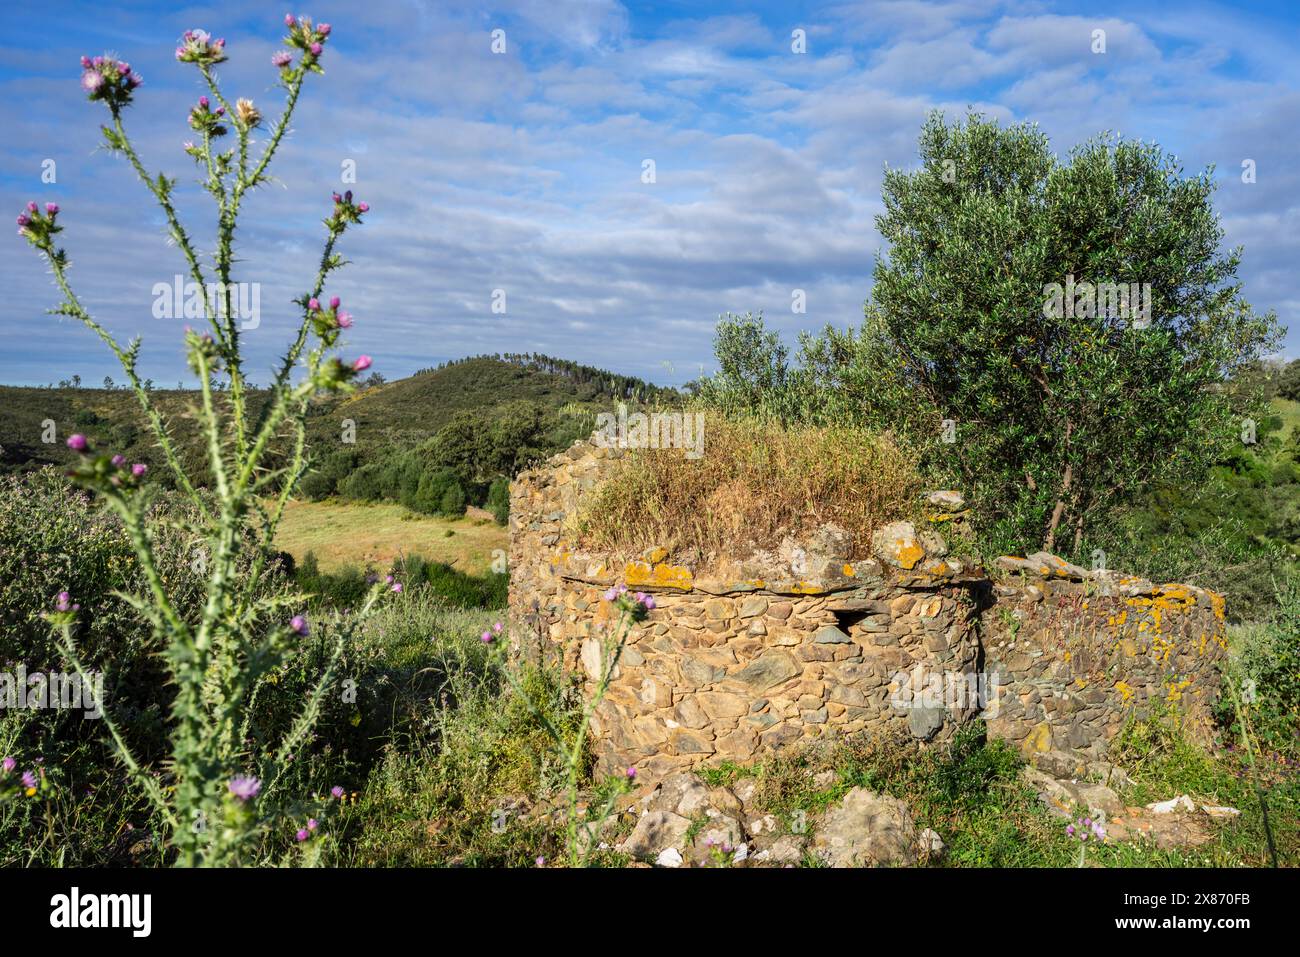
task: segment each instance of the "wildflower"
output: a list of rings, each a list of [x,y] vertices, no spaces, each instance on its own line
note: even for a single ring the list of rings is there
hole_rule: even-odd
[[[241,801],[247,801],[257,796],[260,791],[261,783],[257,778],[249,776],[239,776],[232,779],[228,785],[228,789],[233,796]]]
[[[643,606],[648,610],[653,610],[656,606],[656,602],[652,595],[647,594],[643,597],[642,602]]]
[[[56,203],[50,202],[45,205],[46,213],[51,217],[57,216],[61,208]]]
[[[320,307],[319,300],[314,297],[308,300],[308,307],[312,312],[319,311]]]
[[[284,22],[287,27],[291,28],[295,26],[295,20],[292,14],[287,13],[284,18]]]
[[[196,63],[202,65],[210,65],[223,62],[227,59],[224,39],[213,40],[210,34],[200,29],[187,30],[182,36],[180,45],[176,48],[175,56],[178,61]]]
[[[545,864],[545,858],[542,856],[538,856],[535,862],[537,867],[543,867]]]
[[[363,371],[371,366],[373,360],[367,355],[363,354],[357,358],[353,365],[353,369],[357,372]]]
[[[328,36],[332,29],[330,24],[326,23],[322,23],[317,26],[317,32],[323,36]]]
[[[296,834],[296,840],[299,842],[304,842],[309,838],[310,834],[307,829],[303,828],[298,830]]]
[[[394,583],[391,588],[392,592],[401,594],[403,587],[400,582],[398,583]]]
[[[32,789],[36,787],[38,783],[38,781],[35,775],[32,771],[29,770],[22,773],[21,779],[22,783],[25,788]]]
[[[61,591],[56,598],[56,611],[63,612],[76,611],[80,610],[81,605],[72,603],[70,593],[66,591]]]
[[[314,832],[318,827],[318,822],[316,819],[312,818],[308,820],[307,825],[307,829]]]
[[[629,766],[626,770],[626,775],[629,780],[635,779],[637,772],[636,768]]]
[[[13,771],[16,766],[16,760],[10,756],[6,756],[0,764],[3,769],[3,772],[7,774]]]
[[[285,51],[280,51],[273,55],[271,59],[272,64],[277,67],[283,69],[289,66],[292,61],[292,55]]]
[[[309,626],[304,616],[300,615],[296,615],[291,619],[290,624],[291,630],[300,635],[305,636],[309,634]]]
[[[604,593],[604,600],[612,602],[617,599],[618,595],[617,587],[612,587]]]
[[[78,433],[71,436],[66,440],[67,447],[75,451],[85,451],[88,447],[88,442],[86,438],[83,434]]]
[[[493,631],[499,635],[503,630],[503,624],[499,621],[493,624]]]
[[[491,631],[484,631],[481,636],[481,641],[486,644],[490,644],[494,640]]]
[[[330,301],[330,309],[337,309],[341,303],[340,297],[336,296],[333,296]]]
[[[340,786],[333,786],[330,792],[333,797],[337,799],[341,799],[345,793],[344,789]]]
[[[339,311],[336,316],[336,323],[339,328],[351,328],[353,324],[351,315],[345,311]]]
[[[142,78],[131,70],[130,65],[105,56],[89,58],[83,56],[80,60],[82,70],[81,85],[91,101],[101,100],[106,102],[110,109],[117,110],[130,103],[132,92],[142,84]]]
[[[131,473],[133,477],[140,478],[147,472],[147,466],[142,463],[136,463],[131,466]]]
[[[119,468],[123,467],[125,464],[125,457],[121,454],[115,454],[111,459],[111,463],[114,467]]]
[[[238,120],[244,127],[250,129],[256,127],[261,124],[262,116],[251,100],[244,98],[237,100],[235,111]]]
[[[322,45],[318,42],[314,42],[310,44],[309,49],[313,56],[319,56],[323,50]]]

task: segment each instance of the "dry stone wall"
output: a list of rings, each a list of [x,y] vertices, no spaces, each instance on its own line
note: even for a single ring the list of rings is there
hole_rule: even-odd
[[[776,553],[728,558],[698,568],[655,547],[629,561],[583,548],[579,532],[582,507],[629,453],[582,442],[516,479],[511,493],[510,614],[518,651],[556,656],[593,690],[617,613],[602,594],[617,583],[654,595],[656,606],[630,633],[592,727],[601,771],[633,767],[650,779],[723,760],[745,763],[802,740],[903,726],[920,741],[942,740],[975,716],[985,719],[991,734],[1014,742],[1038,761],[1064,766],[1103,759],[1107,744],[1129,716],[1159,705],[1173,708],[1196,729],[1206,729],[1217,685],[1215,663],[1225,651],[1223,599],[1212,592],[1080,569],[1047,554],[1001,559],[992,575],[950,557],[942,534],[899,522],[877,531],[865,560],[846,532],[828,525],[805,542],[786,541]],[[931,496],[933,529],[961,523],[961,495],[944,491]]]

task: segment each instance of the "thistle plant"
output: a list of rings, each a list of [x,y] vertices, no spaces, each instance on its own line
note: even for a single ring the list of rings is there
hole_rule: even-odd
[[[1091,837],[1095,843],[1104,842],[1106,835],[1104,822],[1100,820],[1095,820],[1090,817],[1085,817],[1066,825],[1065,832],[1070,839],[1079,842],[1079,852],[1076,867],[1085,867],[1087,843]]]
[[[130,779],[168,830],[178,865],[221,865],[243,861],[257,838],[272,828],[283,772],[294,754],[309,738],[344,642],[361,625],[388,585],[376,582],[358,612],[338,626],[330,660],[286,733],[253,753],[252,704],[261,679],[286,660],[309,625],[300,611],[306,599],[276,579],[272,542],[286,504],[308,464],[304,420],[310,400],[319,393],[347,390],[371,361],[365,355],[347,363],[334,354],[342,332],[353,324],[335,296],[322,305],[327,278],[344,264],[334,247],[349,227],[360,224],[368,204],[336,193],[326,219],[323,251],[311,286],[294,302],[300,313],[297,331],[260,403],[251,403],[232,295],[237,221],[247,194],[264,183],[308,75],[324,73],[320,64],[331,26],[286,15],[285,50],[272,58],[284,96],[283,109],[260,144],[254,138],[265,122],[261,111],[246,98],[231,106],[212,69],[227,59],[225,42],[198,29],[185,32],[175,59],[196,69],[207,91],[189,112],[188,124],[195,138],[184,146],[217,208],[215,253],[201,257],[172,203],[177,180],[148,173],[125,128],[124,117],[144,81],[128,64],[109,56],[83,57],[81,86],[90,101],[106,107],[110,121],[100,128],[108,152],[123,157],[162,209],[171,243],[180,251],[197,288],[217,292],[204,298],[205,328],[184,331],[186,358],[199,383],[195,414],[207,458],[202,472],[183,468],[173,431],[138,374],[139,337],[123,345],[91,315],[69,285],[69,257],[55,242],[63,227],[59,205],[30,203],[18,217],[19,234],[47,261],[63,299],[51,312],[79,320],[105,343],[120,362],[173,482],[196,516],[189,529],[199,540],[206,585],[199,607],[182,607],[174,600],[156,557],[158,523],[169,521],[149,508],[157,496],[146,463],[130,463],[81,434],[67,440],[81,458],[69,475],[121,519],[147,585],[142,593],[119,593],[149,624],[171,678],[170,753],[164,772],[149,769],[135,756],[106,707],[105,726]],[[46,616],[73,667],[86,677],[74,638],[80,607],[62,593]],[[221,373],[229,386],[220,394],[213,381]]]

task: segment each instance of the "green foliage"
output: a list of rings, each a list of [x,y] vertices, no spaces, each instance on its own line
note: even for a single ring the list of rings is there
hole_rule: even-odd
[[[1224,682],[1235,685],[1236,694],[1226,687],[1219,701],[1219,717],[1233,737],[1241,733],[1242,709],[1246,712],[1244,716],[1262,748],[1291,757],[1300,757],[1300,575],[1294,575],[1276,584],[1276,606],[1269,620],[1239,627],[1232,634],[1232,667],[1224,674]]]
[[[496,522],[501,525],[507,525],[509,514],[509,498],[510,484],[508,480],[502,478],[493,481],[490,485],[484,508],[491,512]]]
[[[1072,150],[1067,163],[1057,162],[1040,131],[1025,124],[1004,129],[975,115],[950,127],[936,113],[921,130],[919,171],[888,170],[883,187],[885,212],[876,220],[890,254],[877,264],[873,300],[880,310],[883,341],[901,362],[903,378],[924,404],[956,423],[956,441],[946,449],[945,464],[987,515],[1013,518],[1024,539],[1052,548],[1060,531],[1071,530],[1078,549],[1085,529],[1158,478],[1196,481],[1234,438],[1247,408],[1223,386],[1235,371],[1257,360],[1275,340],[1276,318],[1256,316],[1240,296],[1238,251],[1220,252],[1223,233],[1211,203],[1214,182],[1209,172],[1186,179],[1175,159],[1151,145],[1102,136]],[[1049,284],[1066,285],[1069,276],[1081,283],[1150,283],[1149,329],[1097,309],[1054,310],[1045,306]]]

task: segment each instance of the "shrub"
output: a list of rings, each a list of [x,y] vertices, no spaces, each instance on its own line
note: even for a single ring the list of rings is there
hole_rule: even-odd
[[[498,478],[490,484],[486,500],[486,509],[491,512],[496,522],[501,525],[507,524],[509,515],[509,498],[510,480],[505,478]]]

